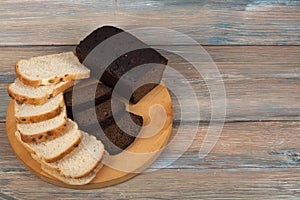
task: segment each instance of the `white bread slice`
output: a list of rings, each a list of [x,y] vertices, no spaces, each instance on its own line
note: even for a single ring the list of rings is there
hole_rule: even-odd
[[[46,162],[54,162],[62,158],[66,155],[70,153],[72,151],[79,145],[81,141],[82,133],[78,128],[77,124],[71,120],[69,118],[68,120],[68,129],[65,134],[53,139],[47,140],[43,142],[37,143],[24,143],[21,139],[20,133],[17,130],[15,134],[17,138],[24,147],[30,152],[34,154],[40,159]]]
[[[15,100],[15,117],[18,123],[22,124],[33,123],[44,121],[55,117],[61,113],[63,105],[64,106],[65,106],[63,94],[61,93],[56,96],[50,99],[44,104],[39,105],[23,104],[18,104]]]
[[[25,85],[18,79],[16,79],[14,83],[10,84],[7,89],[8,89],[8,93],[11,98],[17,101],[17,103],[21,104],[25,103],[30,104],[37,105],[46,103],[49,99],[55,96],[64,91],[72,86],[73,86],[75,81],[71,81],[61,82],[55,85],[44,86],[36,87],[38,88],[30,87]]]
[[[43,162],[43,161],[32,156],[36,160],[41,163],[42,166],[46,166],[49,169],[66,177],[77,178],[81,178],[86,176],[96,169],[102,159],[104,152],[104,146],[101,141],[97,140],[95,137],[84,132],[82,132],[81,142],[77,148],[61,159],[55,162],[49,163]]]
[[[97,173],[102,167],[104,165],[100,164],[93,170],[93,171],[86,176],[79,178],[75,179],[75,178],[66,177],[46,166],[42,166],[41,169],[50,175],[59,180],[67,184],[72,185],[84,185],[89,183],[96,177]]]
[[[49,139],[55,138],[65,133],[68,127],[67,124],[67,120],[66,107],[64,106],[61,113],[57,116],[51,119],[40,122],[27,124],[17,124],[17,129],[20,133],[20,134],[22,141],[27,143],[32,142],[41,142],[46,140]]]
[[[63,53],[34,57],[27,60],[21,60],[17,62],[15,68],[16,74],[20,80],[22,82],[26,85],[33,87],[44,85],[52,85],[64,81],[68,81],[78,79],[88,78],[90,74],[90,70],[80,63],[76,55],[72,52],[63,52]]]

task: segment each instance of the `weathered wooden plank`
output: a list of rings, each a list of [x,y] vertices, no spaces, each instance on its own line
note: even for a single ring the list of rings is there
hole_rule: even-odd
[[[149,173],[144,173],[125,183],[112,187],[89,191],[79,191],[61,188],[49,184],[42,181],[29,172],[18,160],[14,155],[10,147],[4,131],[4,124],[0,122],[0,198],[7,199],[21,199],[50,198],[119,199],[139,199],[143,198],[152,199],[174,199],[178,198],[193,199],[205,198],[226,199],[250,199],[254,198],[267,199],[298,198],[300,194],[299,183],[300,179],[299,158],[299,139],[298,134],[300,122],[296,122],[264,123],[266,122],[252,123],[230,123],[226,124],[220,138],[212,152],[203,160],[198,159],[198,150],[206,130],[206,125],[201,126],[191,147],[180,159],[167,168]],[[191,131],[186,128],[186,132]]]
[[[220,71],[220,75],[215,74],[205,77],[211,81],[220,77],[223,78],[227,94],[227,121],[244,120],[299,120],[299,93],[299,80],[300,75],[299,70],[299,64],[300,58],[297,56],[300,52],[300,47],[204,47],[215,61]],[[15,77],[13,70],[14,64],[18,59],[70,50],[74,48],[73,46],[64,46],[62,47],[10,47],[0,48],[0,54],[4,56],[1,61],[0,76],[0,121],[4,120],[7,104],[9,99],[6,90],[7,84],[13,81]],[[182,84],[187,81],[194,89],[199,99],[201,111],[201,118],[196,120],[209,121],[211,108],[209,92],[206,85],[202,77],[192,69],[192,67],[177,56],[166,54],[170,61],[170,66],[177,70],[186,77],[186,81],[170,75],[169,80],[171,84],[182,88],[182,92],[193,92],[183,88]],[[196,59],[197,55],[194,47],[174,47],[177,52],[184,52]],[[180,111],[179,104],[174,101],[174,116],[175,120],[180,120]],[[211,66],[204,62],[200,64],[202,68]],[[186,104],[193,106],[196,102],[187,101]]]
[[[226,90],[226,100],[227,104],[226,113],[226,121],[250,121],[273,120],[299,120],[299,104],[297,103],[299,100],[299,81],[297,78],[293,79],[278,78],[258,79],[246,79],[242,78],[240,79],[234,78],[236,79],[223,79]],[[189,82],[193,88],[192,90],[188,89],[181,85],[181,80],[175,80],[172,84],[179,88],[183,93],[189,95],[192,91],[196,94],[199,102],[200,110],[200,118],[193,118],[193,121],[210,121],[211,105],[210,94],[206,87],[206,83],[198,79],[195,80],[190,80]],[[184,102],[187,107],[188,107],[187,112],[181,112],[179,103],[175,100],[173,104],[174,112],[174,120],[180,120],[180,114],[180,113],[184,113],[187,119],[183,118],[181,120],[191,120],[192,113],[194,112],[195,102],[186,98]],[[216,92],[214,100],[221,101]]]
[[[233,78],[235,77],[239,78],[244,77],[246,78],[251,77],[257,78],[268,77],[297,77],[299,74],[299,67],[300,59],[298,55],[300,54],[300,47],[296,46],[203,46],[204,50],[206,50],[218,67],[222,75]],[[30,46],[28,47],[0,47],[0,53],[1,57],[0,66],[0,71],[1,75],[12,74],[14,65],[17,60],[48,54],[74,50],[76,46]],[[198,47],[188,46],[177,46],[173,47],[167,46],[153,46],[158,49],[170,49],[177,53],[185,53],[194,58],[199,57]],[[169,61],[175,64],[182,64],[186,65],[185,61],[176,56],[166,53],[164,54],[169,57]],[[192,77],[194,73],[187,74]]]
[[[247,168],[298,168],[300,161],[300,151],[298,135],[300,122],[242,122],[238,123],[225,123],[225,124],[213,150],[203,159],[199,159],[198,154],[201,145],[202,145],[208,129],[208,125],[200,125],[196,136],[191,146],[179,160],[172,164],[169,168],[186,168],[209,169],[224,169]],[[191,125],[186,129],[182,133],[188,135],[189,132],[195,130],[195,126]],[[186,144],[191,138],[184,138],[182,143]],[[173,129],[173,134],[177,134],[178,126]],[[214,131],[215,126],[211,125],[210,128]],[[172,151],[170,151],[170,158],[172,154]]]
[[[297,78],[293,79],[279,78],[257,79],[238,79],[224,79],[224,83],[226,88],[226,99],[227,103],[226,114],[226,121],[250,121],[273,120],[300,120],[300,106],[299,97],[300,93],[299,82]],[[210,94],[206,87],[205,81],[196,79],[189,81],[192,87],[192,91],[181,85],[185,80],[171,80],[169,84],[174,85],[186,94],[193,92],[197,95],[198,100],[194,101],[186,98],[184,102],[187,107],[187,110],[181,113],[180,106],[173,95],[173,100],[174,120],[197,121],[209,121],[211,118],[211,107]],[[4,121],[9,98],[7,94],[7,84],[0,84],[0,97],[1,101],[0,110],[0,121]],[[200,118],[192,118],[194,110],[195,103],[199,103],[200,111]],[[5,81],[12,82],[14,77],[11,77]],[[181,114],[185,114],[186,117],[181,119]],[[215,100],[220,101],[218,95]]]
[[[172,133],[171,142],[177,134],[181,134],[181,141],[172,143],[169,147],[167,151],[163,153],[163,159],[158,159],[155,164],[149,167],[149,169],[159,169],[161,165],[169,169],[196,169],[200,170],[223,169],[265,168],[298,168],[300,161],[300,149],[299,145],[300,141],[298,134],[300,125],[300,122],[238,122],[234,123],[226,123],[219,138],[215,141],[216,143],[213,150],[203,159],[199,159],[199,150],[204,141],[208,128],[208,124],[200,124],[198,127],[195,123],[184,127],[180,133],[178,132],[179,128],[178,124],[174,125]],[[25,167],[21,166],[10,147],[6,134],[4,123],[0,123],[0,172],[21,172],[26,171]],[[177,160],[173,160],[179,151],[185,148],[187,146],[187,151]],[[190,137],[192,131],[195,131],[195,138]],[[209,128],[215,128],[215,125]],[[169,161],[175,161],[173,163]]]
[[[75,44],[86,35],[94,29],[101,25],[108,24],[119,26],[126,29],[130,29],[139,27],[163,27],[173,29],[189,35],[201,44],[214,45],[230,44],[247,45],[300,45],[300,16],[299,9],[300,5],[299,1],[255,1],[251,0],[235,1],[209,1],[203,6],[203,0],[183,2],[181,1],[115,1],[82,1],[78,2],[57,0],[58,1],[1,1],[0,14],[1,22],[0,45],[21,45]],[[155,37],[154,43],[162,45],[166,38],[160,37]]]
[[[297,199],[300,197],[299,182],[300,178],[299,173],[300,169],[263,169],[255,170],[251,169],[235,170],[222,170],[218,169],[206,170],[195,170],[191,169],[177,170],[164,169],[151,173],[142,174],[122,184],[106,188],[94,190],[74,190],[57,187],[44,182],[28,172],[10,172],[6,173],[0,172],[0,197],[6,199],[34,199],[38,198],[73,199],[166,199],[262,199]]]
[[[298,0],[290,0],[286,1],[278,0],[238,0],[240,1],[232,0],[226,1],[226,5],[222,0],[210,0],[205,3],[205,7],[208,7],[213,10],[236,10],[241,11],[245,10],[254,11],[265,11],[269,10],[274,7],[288,7],[292,8],[295,6],[299,6],[300,4]]]

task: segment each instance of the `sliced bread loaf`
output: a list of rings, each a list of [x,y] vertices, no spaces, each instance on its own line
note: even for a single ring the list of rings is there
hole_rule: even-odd
[[[56,96],[50,99],[44,104],[39,105],[23,104],[18,104],[15,100],[15,116],[18,123],[23,124],[40,122],[46,120],[53,118],[60,114],[62,110],[62,107],[65,105],[63,96],[62,92]]]
[[[67,126],[67,122],[66,107],[64,106],[60,114],[57,116],[51,119],[35,123],[23,124],[17,124],[17,129],[20,133],[20,134],[22,141],[27,143],[32,142],[40,142],[44,141],[48,139],[55,138],[63,134],[64,134],[68,127]]]
[[[77,178],[81,178],[86,176],[96,169],[102,159],[104,152],[104,145],[93,136],[89,135],[88,133],[82,132],[81,142],[77,148],[61,159],[55,162],[51,163],[46,163],[39,159],[36,160],[41,163],[41,165],[48,168],[49,170],[54,171],[59,174],[66,177]]]
[[[102,167],[104,165],[100,164],[93,170],[93,171],[86,176],[83,176],[85,177],[74,179],[76,178],[67,177],[57,172],[52,170],[51,168],[46,166],[42,166],[41,169],[50,175],[59,180],[67,184],[72,185],[84,185],[89,183],[96,177],[97,173]]]
[[[98,79],[91,78],[81,81],[69,90],[64,94],[67,108],[67,112],[68,111],[73,108],[72,107],[76,108],[76,110],[80,111],[94,106],[99,104],[106,100],[110,99],[112,94],[112,89],[97,80]],[[76,101],[73,100],[74,97]]]
[[[17,103],[22,104],[24,103],[36,105],[45,103],[51,98],[66,90],[68,88],[74,85],[74,81],[71,81],[61,82],[55,85],[44,86],[36,87],[38,88],[30,87],[25,85],[18,79],[16,79],[14,83],[10,84],[8,87],[8,93],[11,98],[17,101]]]
[[[76,123],[69,119],[68,122],[68,128],[65,134],[53,139],[47,140],[43,142],[37,143],[36,142],[32,143],[24,143],[21,139],[20,133],[16,130],[16,136],[17,138],[23,145],[28,151],[34,154],[40,159],[46,162],[54,162],[62,158],[73,150],[79,145],[81,141],[82,133],[78,128]]]
[[[22,82],[26,85],[30,86],[35,87],[42,85],[52,85],[58,83],[62,81],[68,81],[78,79],[88,78],[90,74],[90,70],[88,69],[80,63],[76,55],[72,52],[64,52],[62,53],[49,55],[36,57],[31,58],[27,60],[21,60],[17,62],[15,68],[16,74],[20,80]]]
[[[99,128],[99,124],[103,129],[112,123],[113,123],[113,110],[115,115],[119,115],[119,113],[124,112],[126,108],[124,103],[120,101],[116,100],[117,101],[113,101],[113,105],[111,105],[112,103],[111,99],[103,102],[104,103],[99,104],[94,107],[89,108],[85,110],[71,115],[77,123],[80,129],[84,131],[89,132]],[[71,111],[67,106],[67,113],[69,117],[70,115]]]
[[[116,27],[110,26],[104,26],[95,30],[82,40],[76,48],[76,54],[81,62],[91,70],[91,75],[96,78],[101,77],[100,80],[108,86],[114,88],[118,81],[120,88],[116,92],[127,99],[132,103],[136,103],[160,83],[162,78],[164,69],[168,62],[168,60],[160,54],[160,53],[143,42],[130,33]],[[105,61],[105,53],[114,55],[116,59],[106,67]],[[134,69],[135,73],[131,73],[131,75],[125,74],[128,72]],[[98,45],[105,41],[109,42],[105,45]],[[136,68],[142,65],[145,65],[141,68]],[[126,53],[122,50],[128,49]],[[111,48],[105,48],[105,46],[109,46]],[[132,47],[139,47],[138,49]],[[133,94],[130,97],[129,94]],[[130,49],[136,49],[134,50],[129,50]]]
[[[113,121],[113,123],[106,127],[102,127],[103,131],[97,129],[90,131],[90,134],[94,135],[98,140],[101,140],[104,145],[106,150],[108,151],[110,155],[115,155],[120,153],[133,143],[140,131],[142,127],[143,123],[143,118],[140,116],[130,113],[129,114],[132,120],[133,121],[128,121],[127,117],[125,117],[125,112],[118,114]],[[116,120],[118,123],[125,130],[123,130],[116,124]]]

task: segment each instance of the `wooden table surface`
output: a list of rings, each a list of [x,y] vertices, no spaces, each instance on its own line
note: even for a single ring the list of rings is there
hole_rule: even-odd
[[[122,0],[99,1],[85,0],[76,1],[68,0],[41,1],[37,0],[1,0],[0,6],[0,199],[34,199],[39,197],[47,199],[169,199],[300,199],[300,59],[300,0],[210,0],[206,2],[199,0],[165,0],[161,1],[149,0],[136,1]],[[172,60],[179,71],[184,74],[197,93],[201,110],[201,118],[187,121],[191,127],[199,125],[198,132],[191,147],[175,162],[169,166],[151,173],[144,173],[125,183],[112,187],[95,190],[75,190],[60,188],[44,182],[29,172],[19,161],[14,154],[8,142],[5,126],[5,116],[9,98],[6,91],[7,85],[15,79],[14,64],[18,59],[70,50],[85,36],[94,29],[105,24],[115,25],[125,29],[144,27],[160,27],[169,28],[186,34],[201,44],[211,56],[219,68],[226,88],[227,100],[227,117],[222,133],[213,150],[203,159],[198,159],[198,151],[209,124],[211,109],[209,94],[201,77],[192,73],[175,56]],[[175,134],[181,121],[179,104],[174,102],[174,117],[173,134]],[[183,51],[192,51],[196,47],[186,44],[173,44]],[[155,44],[157,47],[165,45],[162,39]],[[189,132],[188,127],[185,132]]]

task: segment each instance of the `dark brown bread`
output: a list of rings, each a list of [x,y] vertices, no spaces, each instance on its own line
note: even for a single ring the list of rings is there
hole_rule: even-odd
[[[120,153],[121,152],[133,143],[136,137],[140,131],[143,124],[143,118],[140,116],[136,115],[132,113],[129,113],[132,120],[132,121],[128,120],[123,113],[123,115],[120,115],[116,117],[118,119],[113,120],[113,123],[105,128],[101,129],[104,131],[99,130],[95,130],[90,133],[95,136],[97,139],[101,140],[105,147],[105,148],[111,155],[115,155]],[[119,126],[116,124],[115,120],[118,120],[118,123],[127,130],[130,130],[130,132],[121,130]]]
[[[123,32],[124,31],[120,29],[112,26],[104,26],[95,30],[87,36],[84,40],[80,41],[80,44],[76,47],[76,51],[77,57],[78,57],[80,62],[82,63],[89,53],[99,44],[108,38],[119,33]]]
[[[125,118],[125,114],[129,114],[125,109],[125,104],[117,99],[111,100],[111,88],[107,89],[105,85],[97,82],[97,91],[96,95],[93,95],[93,92],[89,89],[91,85],[84,82],[76,86],[76,93],[82,95],[82,100],[77,100],[80,104],[73,106],[76,107],[72,109],[72,91],[67,92],[65,95],[65,99],[67,107],[67,111],[68,117],[75,121],[78,125],[80,129],[84,131],[94,135],[103,142],[105,146],[109,153],[113,155],[120,153],[124,149],[125,149],[135,140],[135,136],[138,134],[143,123],[142,117],[130,113],[130,116],[137,126],[135,126],[131,121]],[[122,127],[125,126],[125,130],[131,134],[127,134],[118,127],[115,121],[119,120],[122,125],[123,123]],[[90,96],[95,96],[99,100],[96,106],[93,102],[93,98]],[[99,129],[105,130],[102,133]],[[112,108],[115,114],[112,113]]]
[[[79,128],[85,132],[89,132],[99,128],[100,126],[104,128],[113,123],[113,118],[112,107],[113,105],[113,110],[116,116],[120,113],[125,111],[125,104],[122,102],[116,100],[112,105],[112,100],[107,100],[102,103],[97,105],[94,107],[89,108],[83,111],[77,113],[73,113],[73,117],[75,122],[77,122]]]
[[[67,109],[67,113],[69,118],[73,119],[72,109],[74,109],[79,112],[79,111],[83,111],[89,108],[94,107],[94,105],[98,105],[111,98],[112,93],[112,89],[108,87],[102,83],[97,80],[93,79],[89,79],[84,81],[77,84],[65,93],[64,96],[65,101]],[[77,101],[73,101],[73,90],[76,89],[76,100]],[[75,102],[76,104],[77,105],[72,104]],[[96,88],[96,91],[93,89]]]
[[[100,78],[102,82],[111,87],[114,87],[119,80],[121,88],[116,92],[127,99],[132,103],[136,103],[156,86],[161,82],[164,69],[167,64],[168,60],[155,50],[151,48],[146,44],[132,35],[118,28],[110,26],[104,26],[94,31],[83,40],[76,48],[76,53],[80,61],[86,65],[91,71],[91,75],[96,78]],[[110,54],[115,55],[117,59],[112,62],[109,66],[104,66],[100,63],[107,58],[102,57],[105,55],[100,53],[93,57],[88,56],[91,51],[109,37],[110,41],[113,46],[109,48]],[[135,74],[127,76],[122,76],[127,72],[134,68],[144,65],[142,69],[136,69]],[[139,47],[140,49],[133,48],[135,49],[124,54],[120,54],[121,50],[119,49],[126,49],[130,47]],[[113,36],[121,33],[120,37],[111,37]]]

